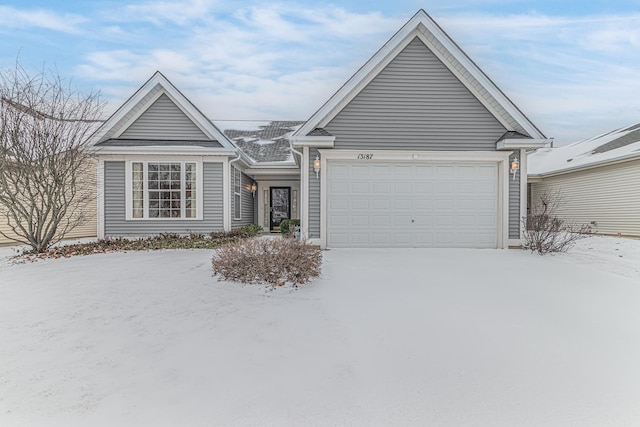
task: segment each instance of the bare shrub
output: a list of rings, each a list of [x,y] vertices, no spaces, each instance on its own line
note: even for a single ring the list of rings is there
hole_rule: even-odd
[[[222,279],[245,283],[265,283],[274,286],[280,286],[290,284],[295,287],[308,282],[312,278],[319,276],[322,257],[320,248],[294,239],[258,239],[254,238],[222,246],[215,254],[212,262],[214,274],[218,274]]]
[[[577,240],[587,237],[591,232],[591,228],[588,224],[576,225],[558,216],[557,211],[563,202],[559,192],[554,193],[544,193],[531,207],[530,212],[527,216],[523,218],[524,232],[524,242],[523,247],[541,255],[557,252],[566,252],[574,245]]]

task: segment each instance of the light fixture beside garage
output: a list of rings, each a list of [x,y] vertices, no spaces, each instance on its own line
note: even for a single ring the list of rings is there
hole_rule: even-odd
[[[318,155],[317,154],[313,163],[313,167],[316,174],[316,177],[318,180],[320,168],[321,167],[321,163]]]
[[[255,182],[253,182],[250,187],[251,193],[252,193],[252,197],[255,198],[255,194],[257,190],[257,183]]]
[[[513,176],[513,180],[515,180],[516,175],[519,170],[519,161],[517,157],[513,157],[515,158],[511,161],[510,173],[511,172]]]

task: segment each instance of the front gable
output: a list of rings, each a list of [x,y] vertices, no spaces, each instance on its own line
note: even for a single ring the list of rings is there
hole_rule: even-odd
[[[147,139],[170,140],[209,140],[207,136],[175,103],[163,92],[139,117],[120,134],[119,138],[124,139]]]
[[[361,90],[323,127],[335,138],[335,148],[355,149],[375,147],[393,149],[467,150],[486,151],[495,150],[495,143],[506,131],[505,127],[423,42],[417,35]]]
[[[547,139],[537,128],[434,21],[421,9],[311,117],[291,138],[295,145],[327,146],[325,140],[321,141],[315,135],[318,129],[323,129],[332,135],[328,146],[339,145],[339,139],[328,127],[342,131],[345,117],[351,115],[350,120],[359,121],[358,115],[381,114],[386,121],[389,131],[415,125],[417,120],[403,121],[403,114],[410,105],[417,100],[418,93],[411,94],[412,89],[402,85],[403,73],[409,73],[410,83],[424,90],[430,84],[434,90],[430,92],[431,102],[438,97],[442,101],[443,109],[430,110],[434,118],[441,114],[445,115],[441,127],[451,125],[446,119],[453,119],[452,113],[446,108],[462,106],[460,113],[467,113],[472,125],[478,120],[482,122],[480,132],[486,132],[493,138],[497,131],[496,121],[502,126],[502,132],[493,139],[493,149],[498,138],[506,132],[516,132],[534,141]],[[376,112],[373,107],[368,111],[359,111],[353,107],[359,102],[367,101],[367,96],[378,96],[376,107],[386,111]],[[389,98],[389,94],[394,91],[401,96],[405,95],[406,102],[399,108],[396,103],[397,99]],[[424,105],[416,105],[407,118],[412,119]],[[464,94],[465,100],[452,99],[460,93],[461,86],[465,88]],[[424,68],[422,74],[415,68],[422,60]],[[460,106],[450,102],[466,100],[466,104]],[[393,123],[388,122],[389,118],[394,116],[397,120]],[[445,91],[450,89],[454,86],[450,95]],[[484,107],[484,111],[478,107],[478,103]],[[365,97],[359,96],[365,90]],[[476,101],[471,100],[468,95],[474,97]],[[426,62],[431,62],[431,69]],[[425,125],[418,123],[418,128]],[[392,75],[398,72],[402,75]]]
[[[237,149],[179,90],[160,73],[158,71],[112,115],[91,137],[89,145],[103,148],[110,147],[119,147],[188,146],[205,149],[209,151],[213,149],[217,152],[222,150],[226,153],[235,153]]]

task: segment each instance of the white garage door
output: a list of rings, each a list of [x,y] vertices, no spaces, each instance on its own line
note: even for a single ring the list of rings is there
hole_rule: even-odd
[[[327,167],[327,247],[452,247],[497,248],[498,198],[498,171],[496,163],[403,163],[380,162],[353,163],[329,160]]]

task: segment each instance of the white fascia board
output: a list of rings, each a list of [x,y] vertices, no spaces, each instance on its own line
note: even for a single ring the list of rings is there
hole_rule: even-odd
[[[223,149],[219,150],[204,147],[180,146],[163,146],[141,147],[124,147],[106,146],[102,148],[96,148],[92,153],[96,155],[108,155],[113,154],[134,155],[138,154],[145,155],[152,155],[156,154],[165,155],[205,155],[228,156],[235,156],[237,151],[231,151]]]
[[[517,122],[534,138],[542,139],[546,138],[535,126],[461,49],[438,25],[424,10],[420,10],[339,89],[319,110],[292,135],[293,138],[305,136],[317,127],[322,127],[338,114],[351,99],[357,95],[364,86],[377,75],[379,71],[391,61],[414,37],[418,36],[433,52],[478,98],[490,111],[494,109],[488,100],[478,95],[477,91],[437,48],[436,50],[421,30],[421,25],[439,41],[445,48],[495,100]],[[504,119],[498,114],[493,115],[504,124]]]
[[[513,138],[509,139],[504,139],[496,143],[496,150],[506,150],[529,149],[536,149],[543,148],[549,145],[553,140],[551,139],[539,139],[517,138]]]
[[[333,148],[335,142],[336,136],[298,136],[294,137],[289,137],[293,145],[299,147],[309,146],[310,147],[318,147]]]
[[[320,149],[319,152],[322,159],[333,160],[351,160],[361,162],[392,161],[437,161],[480,162],[493,162],[508,161],[509,152],[487,151],[407,151],[385,150],[344,150]],[[372,156],[364,160],[362,157],[363,154]]]
[[[267,175],[275,175],[300,176],[300,168],[296,167],[294,168],[249,168],[244,172],[254,176]]]
[[[621,157],[594,162],[588,164],[575,166],[567,168],[536,174],[528,174],[529,180],[535,180],[543,178],[586,170],[631,161],[640,159],[640,153],[631,153]]]

